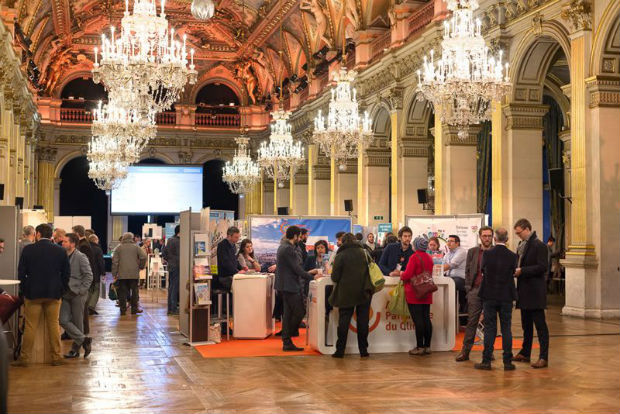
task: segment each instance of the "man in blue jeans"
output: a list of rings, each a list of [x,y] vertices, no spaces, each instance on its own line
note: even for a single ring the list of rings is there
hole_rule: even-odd
[[[482,362],[475,364],[475,369],[490,370],[493,351],[497,330],[497,317],[499,313],[502,338],[504,371],[515,370],[515,366],[512,362],[512,342],[511,321],[513,302],[517,297],[513,278],[517,264],[518,256],[507,248],[508,234],[506,228],[498,228],[495,232],[495,247],[483,253],[482,264],[483,277],[479,293],[483,303],[484,321],[484,348]]]
[[[175,235],[169,239],[163,251],[163,258],[166,260],[169,280],[168,295],[167,305],[168,303],[167,315],[178,315],[179,290],[180,262],[180,225],[175,226]]]

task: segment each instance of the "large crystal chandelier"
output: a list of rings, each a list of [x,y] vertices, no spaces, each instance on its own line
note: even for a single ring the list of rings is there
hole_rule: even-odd
[[[201,20],[208,20],[214,16],[215,10],[215,5],[212,0],[193,0],[191,6],[191,13],[196,19]]]
[[[157,8],[154,0],[135,0],[132,15],[129,11],[129,1],[126,0],[124,16],[121,21],[121,29],[119,34],[115,34],[115,28],[111,26],[109,38],[102,34],[101,43],[101,60],[98,59],[99,50],[95,47],[95,61],[93,71],[93,80],[97,83],[101,81],[109,92],[119,94],[124,93],[127,105],[138,109],[143,112],[159,112],[167,110],[178,98],[186,83],[195,84],[197,73],[193,62],[194,50],[190,51],[191,59],[188,66],[186,39],[185,35],[182,43],[175,39],[174,29],[169,29],[164,10],[165,0],[161,0],[161,13],[157,15]]]
[[[490,119],[491,113],[491,101],[499,100],[509,92],[511,87],[508,74],[508,63],[503,64],[501,49],[497,58],[493,57],[481,34],[481,23],[479,19],[474,20],[473,13],[478,7],[478,0],[447,0],[447,8],[453,12],[452,18],[444,23],[444,34],[442,44],[442,56],[438,61],[434,61],[434,54],[431,50],[430,60],[425,56],[422,71],[418,70],[418,89],[426,99],[441,110],[441,122],[457,127],[459,138],[464,139],[469,136],[469,126]]]
[[[373,136],[371,122],[367,112],[361,117],[359,113],[356,89],[351,86],[357,73],[352,70],[348,72],[344,66],[333,76],[337,86],[331,89],[331,96],[327,121],[320,110],[317,115],[313,135],[314,141],[327,156],[335,158],[338,163],[343,162],[349,158],[355,158],[358,154],[358,147],[366,148],[372,141]]]
[[[108,104],[99,103],[98,107],[93,112],[93,118],[92,129],[93,141],[99,139],[109,141],[113,141],[107,146],[113,149],[112,156],[123,162],[131,164],[138,161],[143,150],[149,141],[156,136],[157,130],[153,113],[143,114],[135,108],[126,108],[118,103],[116,99],[112,98]]]
[[[271,113],[274,121],[271,125],[271,131],[269,142],[265,142],[261,143],[258,153],[258,161],[260,166],[265,169],[268,176],[282,186],[284,181],[288,180],[305,160],[303,148],[300,141],[294,142],[291,131],[292,129],[288,121],[291,113],[282,109],[276,111]]]
[[[118,155],[120,151],[117,140],[106,135],[100,135],[98,136],[93,136],[88,148],[87,157],[89,164],[88,176],[92,179],[97,187],[105,191],[109,191],[117,187],[127,175],[127,170],[129,163],[120,159]]]
[[[235,139],[238,146],[232,162],[226,162],[223,174],[223,180],[228,184],[231,191],[236,194],[240,194],[248,192],[251,188],[260,178],[260,169],[258,164],[251,159],[250,153],[248,148],[249,138],[242,136]]]

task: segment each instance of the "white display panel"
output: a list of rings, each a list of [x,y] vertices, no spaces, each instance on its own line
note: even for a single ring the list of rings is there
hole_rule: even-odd
[[[129,166],[127,177],[117,189],[111,191],[111,214],[177,214],[190,208],[195,211],[199,211],[202,207],[203,175],[203,166],[182,166],[145,165],[141,166]]]

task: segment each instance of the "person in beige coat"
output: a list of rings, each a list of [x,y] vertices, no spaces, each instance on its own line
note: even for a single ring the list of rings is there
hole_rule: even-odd
[[[133,241],[134,234],[129,232],[124,234],[121,239],[121,244],[115,249],[112,260],[112,274],[115,280],[119,282],[118,295],[120,311],[121,315],[125,315],[127,307],[127,294],[131,290],[131,314],[137,314],[143,312],[138,307],[138,283],[140,270],[145,268],[147,259],[146,253],[138,246]]]

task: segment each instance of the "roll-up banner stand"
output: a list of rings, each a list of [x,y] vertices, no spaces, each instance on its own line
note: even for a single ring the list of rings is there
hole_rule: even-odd
[[[276,262],[276,254],[281,240],[284,236],[287,228],[292,225],[308,229],[308,239],[306,244],[309,251],[313,250],[315,242],[319,240],[325,240],[329,243],[330,251],[333,251],[336,245],[336,233],[340,231],[348,232],[352,232],[352,222],[351,217],[345,216],[278,216],[250,215],[248,220],[249,226],[249,237],[252,241],[256,257],[263,268],[267,267]]]
[[[478,245],[478,232],[481,226],[486,225],[487,217],[483,214],[465,214],[463,215],[411,216],[405,216],[405,222],[412,230],[413,238],[422,235],[429,237],[437,237],[440,242],[441,248],[444,249],[449,235],[458,235],[461,241],[461,246],[467,249]]]

